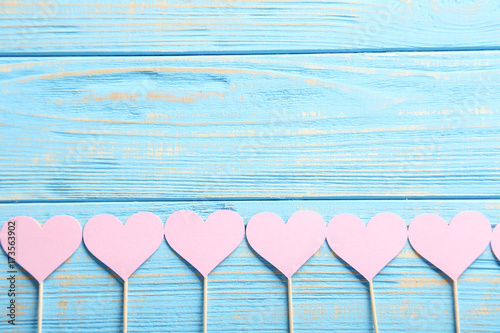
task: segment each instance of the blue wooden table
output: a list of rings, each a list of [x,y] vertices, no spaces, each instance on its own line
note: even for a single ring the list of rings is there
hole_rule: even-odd
[[[53,215],[70,214],[83,225],[95,214],[112,213],[123,221],[138,211],[151,211],[163,220],[179,209],[192,209],[203,217],[221,208],[237,210],[246,223],[256,212],[271,211],[286,219],[302,208],[317,211],[327,221],[339,213],[353,213],[367,221],[377,213],[389,211],[400,215],[407,223],[421,213],[436,213],[448,220],[462,210],[478,210],[495,225],[500,221],[500,5],[498,1],[449,0],[277,1],[158,0],[154,1],[98,0],[89,4],[79,0],[0,1],[0,222],[17,215],[30,215],[42,223]],[[209,332],[288,332],[286,278],[253,251],[246,241],[209,276]],[[44,295],[44,332],[121,332],[122,285],[116,275],[99,262],[81,245],[75,254],[45,281]],[[415,253],[409,245],[374,280],[380,332],[454,332],[454,324],[451,280]],[[372,326],[367,282],[332,253],[326,244],[294,275],[295,332],[371,332]],[[129,280],[129,332],[200,332],[202,327],[202,278],[165,243]],[[458,280],[462,332],[500,332],[500,265],[489,248]],[[0,252],[0,332],[33,332],[37,324],[37,289],[35,281],[22,270],[18,285],[18,323],[14,328],[6,324],[7,256]]]

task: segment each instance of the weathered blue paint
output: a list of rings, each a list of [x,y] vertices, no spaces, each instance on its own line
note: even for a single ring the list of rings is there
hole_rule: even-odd
[[[3,149],[0,153],[1,184],[10,190],[0,192],[1,201],[61,202],[87,200],[218,200],[222,198],[245,200],[284,198],[498,198],[500,163],[498,151],[500,124],[500,52],[451,52],[447,53],[397,53],[301,56],[110,58],[23,59],[4,65],[0,93],[2,101],[0,116]]]
[[[408,224],[417,214],[434,212],[449,220],[458,212],[468,209],[480,211],[495,225],[500,221],[500,146],[500,41],[498,37],[500,7],[497,1],[442,0],[428,1],[217,1],[213,0],[136,2],[111,0],[50,2],[29,0],[0,2],[0,118],[0,222],[16,215],[30,215],[42,222],[56,214],[71,214],[83,223],[100,212],[114,214],[123,220],[140,211],[151,211],[164,219],[178,209],[192,209],[204,217],[216,209],[235,209],[246,221],[260,211],[273,211],[286,219],[300,209],[316,210],[327,220],[340,213],[354,213],[365,220],[385,210],[400,214]],[[209,332],[288,332],[285,278],[252,251],[245,242],[210,275]],[[44,332],[121,332],[121,286],[117,278],[82,247],[45,282]],[[451,282],[408,247],[374,280],[381,332],[454,332]],[[369,332],[372,327],[366,282],[330,252],[326,244],[294,277],[295,328],[297,332]],[[164,243],[130,281],[129,332],[201,332],[202,283],[199,276]],[[500,332],[500,265],[489,249],[464,274],[459,283],[462,332]],[[13,330],[5,324],[6,256],[0,250],[0,332],[33,332],[36,326],[36,289],[33,280],[22,271],[19,285],[19,325]]]
[[[0,55],[36,54],[70,56],[85,54],[103,55],[200,54],[252,54],[322,52],[337,52],[435,50],[499,49],[500,5],[496,0],[442,0],[424,1],[398,0],[326,1],[322,0],[300,1],[259,0],[233,1],[210,0],[170,1],[165,0],[145,1],[115,0],[97,0],[90,2],[78,0],[59,0],[51,2],[37,0],[7,1],[0,2],[1,29],[0,40]]]

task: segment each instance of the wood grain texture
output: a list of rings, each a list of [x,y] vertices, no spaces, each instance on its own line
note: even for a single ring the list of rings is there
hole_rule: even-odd
[[[449,221],[461,210],[475,210],[484,214],[494,225],[500,221],[500,200],[457,200],[379,201],[290,200],[286,201],[249,201],[122,203],[21,204],[1,205],[0,220],[4,221],[13,216],[27,214],[43,222],[53,215],[70,213],[83,225],[94,215],[104,213],[114,214],[123,221],[138,211],[155,212],[164,222],[171,213],[181,209],[191,209],[205,218],[213,211],[224,208],[236,210],[246,222],[255,214],[264,211],[274,212],[287,219],[298,210],[307,209],[317,211],[328,221],[337,214],[350,213],[358,215],[366,222],[377,213],[389,211],[399,214],[408,224],[418,214],[433,212]],[[244,240],[234,253],[219,265],[209,277],[208,332],[287,332],[287,279],[255,253]],[[408,245],[374,280],[380,332],[454,332],[452,282],[421,258]],[[46,280],[44,298],[44,328],[46,332],[121,332],[122,286],[117,277],[101,264],[81,245],[73,256]],[[203,281],[201,276],[163,242],[158,251],[129,279],[129,332],[201,332],[202,324]],[[333,254],[325,242],[318,252],[294,276],[294,328],[296,332],[370,332],[372,325],[369,304],[368,283]],[[500,264],[488,248],[459,279],[459,299],[463,332],[500,332]],[[0,332],[32,332],[36,326],[36,289],[34,280],[21,271],[18,283],[19,323],[13,331],[4,319],[0,320]],[[6,276],[7,259],[3,251],[0,257],[0,277]],[[0,290],[7,290],[6,279],[0,278]],[[5,304],[5,292],[0,299]]]
[[[499,30],[500,5],[496,0],[469,1],[436,0],[428,1],[396,0],[329,1],[321,0],[304,1],[260,0],[235,1],[215,0],[176,1],[158,0],[153,1],[99,0],[90,2],[70,0],[2,0],[0,4],[0,54],[43,54],[79,55],[83,53],[94,54],[141,54],[162,53],[166,54],[187,53],[194,54],[217,53],[324,52],[385,50],[417,50],[498,49],[500,45]]]
[[[500,52],[402,53],[297,56],[113,58],[11,59],[1,66],[0,105],[0,200],[4,202],[29,201],[186,200],[297,198],[405,198],[410,197],[497,198],[500,181],[499,135],[500,131]]]
[[[205,218],[216,209],[234,209],[247,221],[257,212],[272,211],[286,219],[302,208],[317,211],[327,220],[340,213],[354,213],[366,221],[379,212],[398,213],[408,223],[420,213],[437,213],[449,221],[461,210],[476,210],[486,215],[495,226],[500,220],[500,35],[500,4],[493,0],[448,0],[278,1],[258,0],[130,1],[0,0],[0,222],[17,215],[29,215],[42,222],[57,214],[70,214],[84,224],[92,215],[111,213],[123,220],[140,211],[152,211],[163,220],[179,209],[192,209]],[[208,332],[287,332],[287,280],[244,243],[210,275]],[[44,283],[44,332],[121,332],[122,284],[108,268],[101,264],[81,245],[75,254]],[[165,243],[130,279],[128,332],[201,332],[202,326],[203,279]],[[374,281],[380,332],[454,332],[452,283],[408,246]],[[326,243],[294,277],[294,327],[296,332],[371,332],[368,283],[331,252]],[[459,279],[462,332],[500,332],[500,265],[489,249]],[[34,281],[21,269],[18,284],[18,324],[14,329],[6,324],[4,309],[0,311],[0,332],[32,332],[36,329],[37,295]],[[0,309],[7,305],[7,256],[0,253]]]

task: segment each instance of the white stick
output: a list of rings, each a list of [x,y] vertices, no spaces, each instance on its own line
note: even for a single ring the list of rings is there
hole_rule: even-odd
[[[42,333],[43,312],[43,282],[40,282],[39,284],[38,299],[38,327],[37,331],[38,333]]]
[[[455,321],[456,333],[460,333],[460,320],[459,311],[458,298],[458,294],[457,281],[455,280],[453,280],[453,284],[454,302],[454,307]]]
[[[374,292],[373,288],[373,284],[371,280],[369,282],[369,289],[371,302],[372,318],[373,316],[374,329],[375,333],[378,333],[378,327],[377,316],[375,300]]]
[[[203,310],[203,333],[206,333],[207,331],[207,312],[208,294],[208,285],[207,287],[208,281],[208,276],[204,278],[204,291]]]
[[[293,309],[292,290],[292,277],[288,278],[288,306],[289,326],[289,333],[293,333]]]
[[[125,280],[124,283],[124,288],[123,307],[123,333],[126,333],[127,331],[127,323],[128,303],[128,280]]]

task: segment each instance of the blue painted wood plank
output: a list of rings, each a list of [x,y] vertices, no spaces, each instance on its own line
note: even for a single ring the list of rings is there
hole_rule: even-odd
[[[151,211],[164,220],[177,209],[192,209],[205,218],[213,211],[224,208],[237,210],[246,223],[254,214],[264,211],[276,212],[285,220],[298,210],[309,209],[316,211],[327,221],[337,214],[350,213],[358,215],[366,222],[377,213],[389,211],[399,214],[408,223],[417,215],[430,212],[438,214],[449,221],[459,212],[465,210],[476,210],[484,214],[495,226],[500,220],[500,200],[422,200],[394,201],[390,200],[316,201],[287,200],[283,201],[247,201],[119,203],[25,204],[4,204],[0,206],[0,222],[24,213],[43,221],[56,214],[69,214],[76,217],[82,225],[95,214],[110,213],[124,220],[138,211]],[[287,332],[287,306],[286,279],[253,251],[246,241],[209,276],[209,332]],[[374,280],[380,327],[381,332],[454,332],[452,293],[451,282],[419,256],[407,245],[399,256],[388,265]],[[122,288],[117,278],[105,267],[97,262],[82,245],[72,257],[46,281],[44,310],[45,332],[121,332]],[[294,275],[294,323],[296,332],[370,332],[372,325],[370,314],[368,288],[359,275],[334,256],[325,243],[312,259]],[[163,242],[158,251],[130,278],[129,332],[200,332],[202,317],[202,278]],[[463,332],[500,332],[500,265],[489,248],[459,279],[460,310]],[[33,280],[22,271],[18,280],[19,323],[14,330],[6,325],[4,311],[7,300],[6,255],[0,250],[0,332],[33,332],[36,324],[36,288]]]
[[[211,0],[175,1],[156,0],[152,1],[106,0],[91,1],[69,0],[46,1],[34,0],[13,1],[8,0],[0,2],[0,54],[46,54],[73,55],[90,54],[101,55],[134,54],[138,55],[187,53],[191,54],[224,53],[260,54],[282,52],[342,52],[382,50],[421,50],[496,49],[500,47],[498,35],[499,28],[500,6],[496,0],[472,1],[455,1],[445,0],[423,1],[398,0],[328,1],[323,0],[297,1],[266,0],[227,1]]]
[[[31,58],[8,59],[1,65],[0,98],[0,202],[35,201],[185,200],[283,198],[450,198],[497,198],[500,181],[499,137],[500,129],[500,52],[448,52],[444,53],[396,53],[300,56],[236,57],[135,57],[41,59]]]

